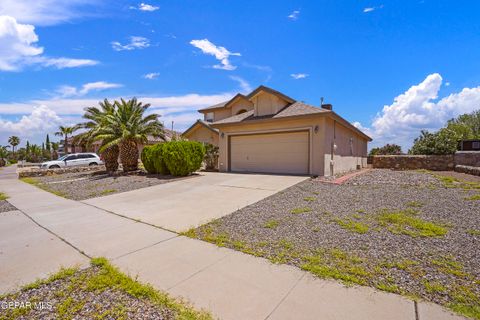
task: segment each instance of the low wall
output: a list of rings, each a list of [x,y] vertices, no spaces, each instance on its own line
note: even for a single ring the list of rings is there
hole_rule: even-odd
[[[21,168],[17,169],[17,173],[19,178],[44,176],[51,175],[67,173],[83,172],[90,171],[105,170],[105,166],[101,165],[102,166],[84,166],[64,168],[46,169],[42,169],[37,167],[35,168],[31,167],[27,168]]]
[[[468,166],[476,167],[480,167],[480,151],[457,151],[455,154],[455,165]]]
[[[387,168],[401,170],[409,170],[424,169],[438,171],[446,171],[455,169],[454,155],[379,155],[377,156],[373,156],[372,163],[373,168]]]
[[[474,166],[456,165],[455,167],[455,171],[473,175],[480,176],[480,166],[474,167]]]

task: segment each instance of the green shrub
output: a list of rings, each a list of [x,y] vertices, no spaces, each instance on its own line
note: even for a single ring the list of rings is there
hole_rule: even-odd
[[[163,158],[165,161],[166,166],[173,176],[186,176],[200,169],[202,163],[205,155],[205,147],[201,143],[194,141],[171,141],[163,144]]]
[[[212,144],[207,143],[205,146],[205,161],[206,169],[208,170],[212,170],[217,168],[218,167],[219,147]]]
[[[152,146],[147,146],[142,150],[141,159],[146,171],[152,174],[161,174],[166,175],[170,173],[165,163],[163,155],[163,149],[164,143],[160,143]]]
[[[148,173],[156,173],[156,171],[153,162],[152,155],[151,157],[152,153],[153,146],[145,146],[142,151],[141,154],[141,160],[145,169]]]

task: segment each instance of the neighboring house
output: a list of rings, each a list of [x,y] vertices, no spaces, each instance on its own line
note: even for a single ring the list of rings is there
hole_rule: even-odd
[[[75,136],[68,138],[67,142],[67,147],[68,153],[92,152],[99,154],[98,150],[100,149],[101,143],[99,140],[89,145],[81,144],[75,141]],[[165,135],[166,141],[170,141],[175,136],[179,136],[181,133],[167,129],[164,129],[164,133]],[[146,145],[151,145],[165,141],[160,138],[156,138],[148,135],[148,141]],[[138,144],[139,153],[140,155],[145,145],[141,144]],[[61,146],[59,153],[64,154],[64,146]],[[63,139],[62,142],[63,145]]]
[[[218,129],[219,163],[219,171],[230,172],[254,172],[327,176],[342,172],[358,169],[367,166],[367,143],[372,139],[334,112],[331,105],[322,105],[322,107],[315,107],[293,99],[271,88],[260,86],[248,95],[237,94],[231,100],[198,111],[204,114],[204,121],[199,120],[182,135],[189,139],[205,142],[203,138],[207,131],[212,135]]]
[[[480,151],[480,140],[478,139],[472,139],[470,140],[461,140],[459,143],[459,151]]]
[[[202,120],[198,120],[181,135],[189,140],[197,141],[211,144],[218,146],[219,142],[219,130],[212,127],[209,123]]]

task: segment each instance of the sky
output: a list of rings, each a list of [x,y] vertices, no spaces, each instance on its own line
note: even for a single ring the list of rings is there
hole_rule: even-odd
[[[41,143],[48,132],[51,138],[59,125],[70,125],[80,122],[84,107],[95,106],[100,100],[136,97],[142,102],[151,104],[150,112],[158,113],[167,128],[183,131],[202,115],[195,110],[227,100],[238,92],[246,93],[262,84],[280,91],[297,100],[318,106],[322,97],[333,106],[334,110],[373,138],[370,148],[388,143],[397,143],[407,150],[422,129],[435,130],[443,126],[448,119],[480,108],[480,1],[411,0],[399,1],[373,0],[337,1],[243,1],[79,0],[0,0],[0,145],[6,145],[9,136],[18,135],[23,142]]]

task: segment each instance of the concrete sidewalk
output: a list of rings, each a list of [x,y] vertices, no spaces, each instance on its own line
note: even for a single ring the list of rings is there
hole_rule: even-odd
[[[220,319],[383,319],[427,320],[460,319],[436,305],[420,303],[416,304],[400,296],[364,287],[345,287],[338,282],[322,280],[291,266],[272,264],[266,260],[184,237],[155,227],[123,218],[86,204],[61,198],[11,178],[0,178],[0,191],[5,192],[12,198],[8,200],[20,210],[17,214],[30,217],[57,237],[63,239],[62,244],[70,246],[72,250],[92,256],[106,256],[117,266],[139,279],[173,295],[184,297],[197,307],[209,310]],[[35,264],[52,260],[59,264],[68,264],[62,254],[46,256],[34,254],[16,243],[28,234],[16,234],[13,228],[22,228],[23,218],[11,218],[5,230],[13,230],[9,233],[0,233],[2,251],[7,250],[17,253],[23,259],[3,259],[0,266],[5,271],[0,278],[0,291],[9,283],[15,280],[12,270],[16,267],[25,269],[30,275],[35,274]],[[44,276],[40,271],[38,277]]]

